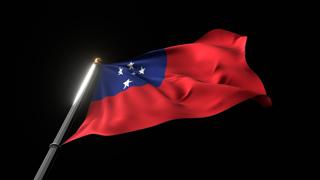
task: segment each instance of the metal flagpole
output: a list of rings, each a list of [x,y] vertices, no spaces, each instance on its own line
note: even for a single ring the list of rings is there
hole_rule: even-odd
[[[54,156],[57,150],[60,146],[62,140],[67,130],[76,111],[80,104],[81,100],[83,97],[85,93],[83,93],[87,90],[87,86],[92,78],[92,77],[97,66],[101,63],[101,59],[100,58],[96,58],[90,68],[81,85],[79,90],[78,91],[72,106],[69,111],[63,123],[54,140],[49,146],[49,149],[46,156],[37,172],[36,176],[35,176],[34,180],[42,180]]]

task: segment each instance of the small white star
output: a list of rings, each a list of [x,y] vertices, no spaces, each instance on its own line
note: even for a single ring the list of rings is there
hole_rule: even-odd
[[[131,61],[129,64],[126,65],[129,67],[129,70],[133,70],[134,69],[133,65],[135,64]]]
[[[123,75],[123,68],[119,67],[118,75]]]
[[[140,71],[139,69],[139,74],[144,74],[145,68],[141,67]]]
[[[125,88],[130,86],[130,84],[128,83],[134,82],[129,79],[128,79],[123,83],[124,85],[123,89],[125,89]]]
[[[136,75],[136,72],[132,72],[131,75]]]

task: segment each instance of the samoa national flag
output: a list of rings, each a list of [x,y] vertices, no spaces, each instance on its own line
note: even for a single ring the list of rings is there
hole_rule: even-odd
[[[86,118],[76,133],[65,142],[66,143],[84,136],[92,134],[107,136],[125,133],[151,127],[165,122],[171,120],[185,118],[195,118],[211,116],[221,112],[239,103],[248,99],[255,99],[263,105],[271,105],[271,101],[267,95],[262,82],[256,74],[251,70],[246,62],[245,55],[245,51],[246,37],[225,30],[217,29],[209,32],[193,43],[174,46],[149,52],[139,57],[133,58],[125,62],[110,64],[103,64],[97,82],[94,94]]]

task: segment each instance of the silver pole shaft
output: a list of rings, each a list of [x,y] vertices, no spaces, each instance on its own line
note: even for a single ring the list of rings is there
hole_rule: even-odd
[[[38,170],[34,180],[42,180],[54,156],[57,150],[60,146],[62,140],[72,120],[75,113],[78,108],[87,88],[87,86],[90,82],[92,78],[95,69],[97,65],[99,65],[101,61],[100,58],[96,58],[85,78],[79,90],[75,100],[66,117],[62,125],[53,142],[49,145],[49,149],[39,169]]]

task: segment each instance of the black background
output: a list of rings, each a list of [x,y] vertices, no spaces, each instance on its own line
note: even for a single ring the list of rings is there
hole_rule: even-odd
[[[23,136],[19,138],[29,146],[23,155],[22,170],[19,174],[24,179],[32,179],[37,171],[48,150],[48,146],[53,140],[69,109],[79,86],[93,59],[98,56],[108,63],[124,60],[152,50],[195,41],[205,33],[215,28],[221,28],[248,36],[246,54],[248,65],[259,75],[272,99],[272,67],[275,55],[270,49],[275,40],[273,35],[276,9],[266,4],[242,4],[210,2],[155,2],[141,3],[126,2],[112,3],[67,3],[28,4],[21,8],[17,23],[20,29],[15,33],[20,37],[19,50],[19,65],[16,69],[16,89],[23,89],[24,94],[23,101],[17,96],[15,101],[19,101],[16,116],[18,122],[23,125]],[[131,133],[111,137],[89,136],[63,146],[59,151],[52,166],[48,172],[46,179],[119,179],[124,177],[153,179],[156,177],[171,178],[173,174],[181,178],[196,176],[199,180],[203,176],[213,178],[219,175],[228,175],[263,176],[273,173],[275,169],[272,164],[277,153],[274,143],[275,133],[273,129],[276,125],[271,108],[263,108],[253,101],[249,100],[215,116],[207,118],[173,121],[151,128]],[[67,136],[71,135],[85,117],[90,98],[88,95],[82,105]]]

